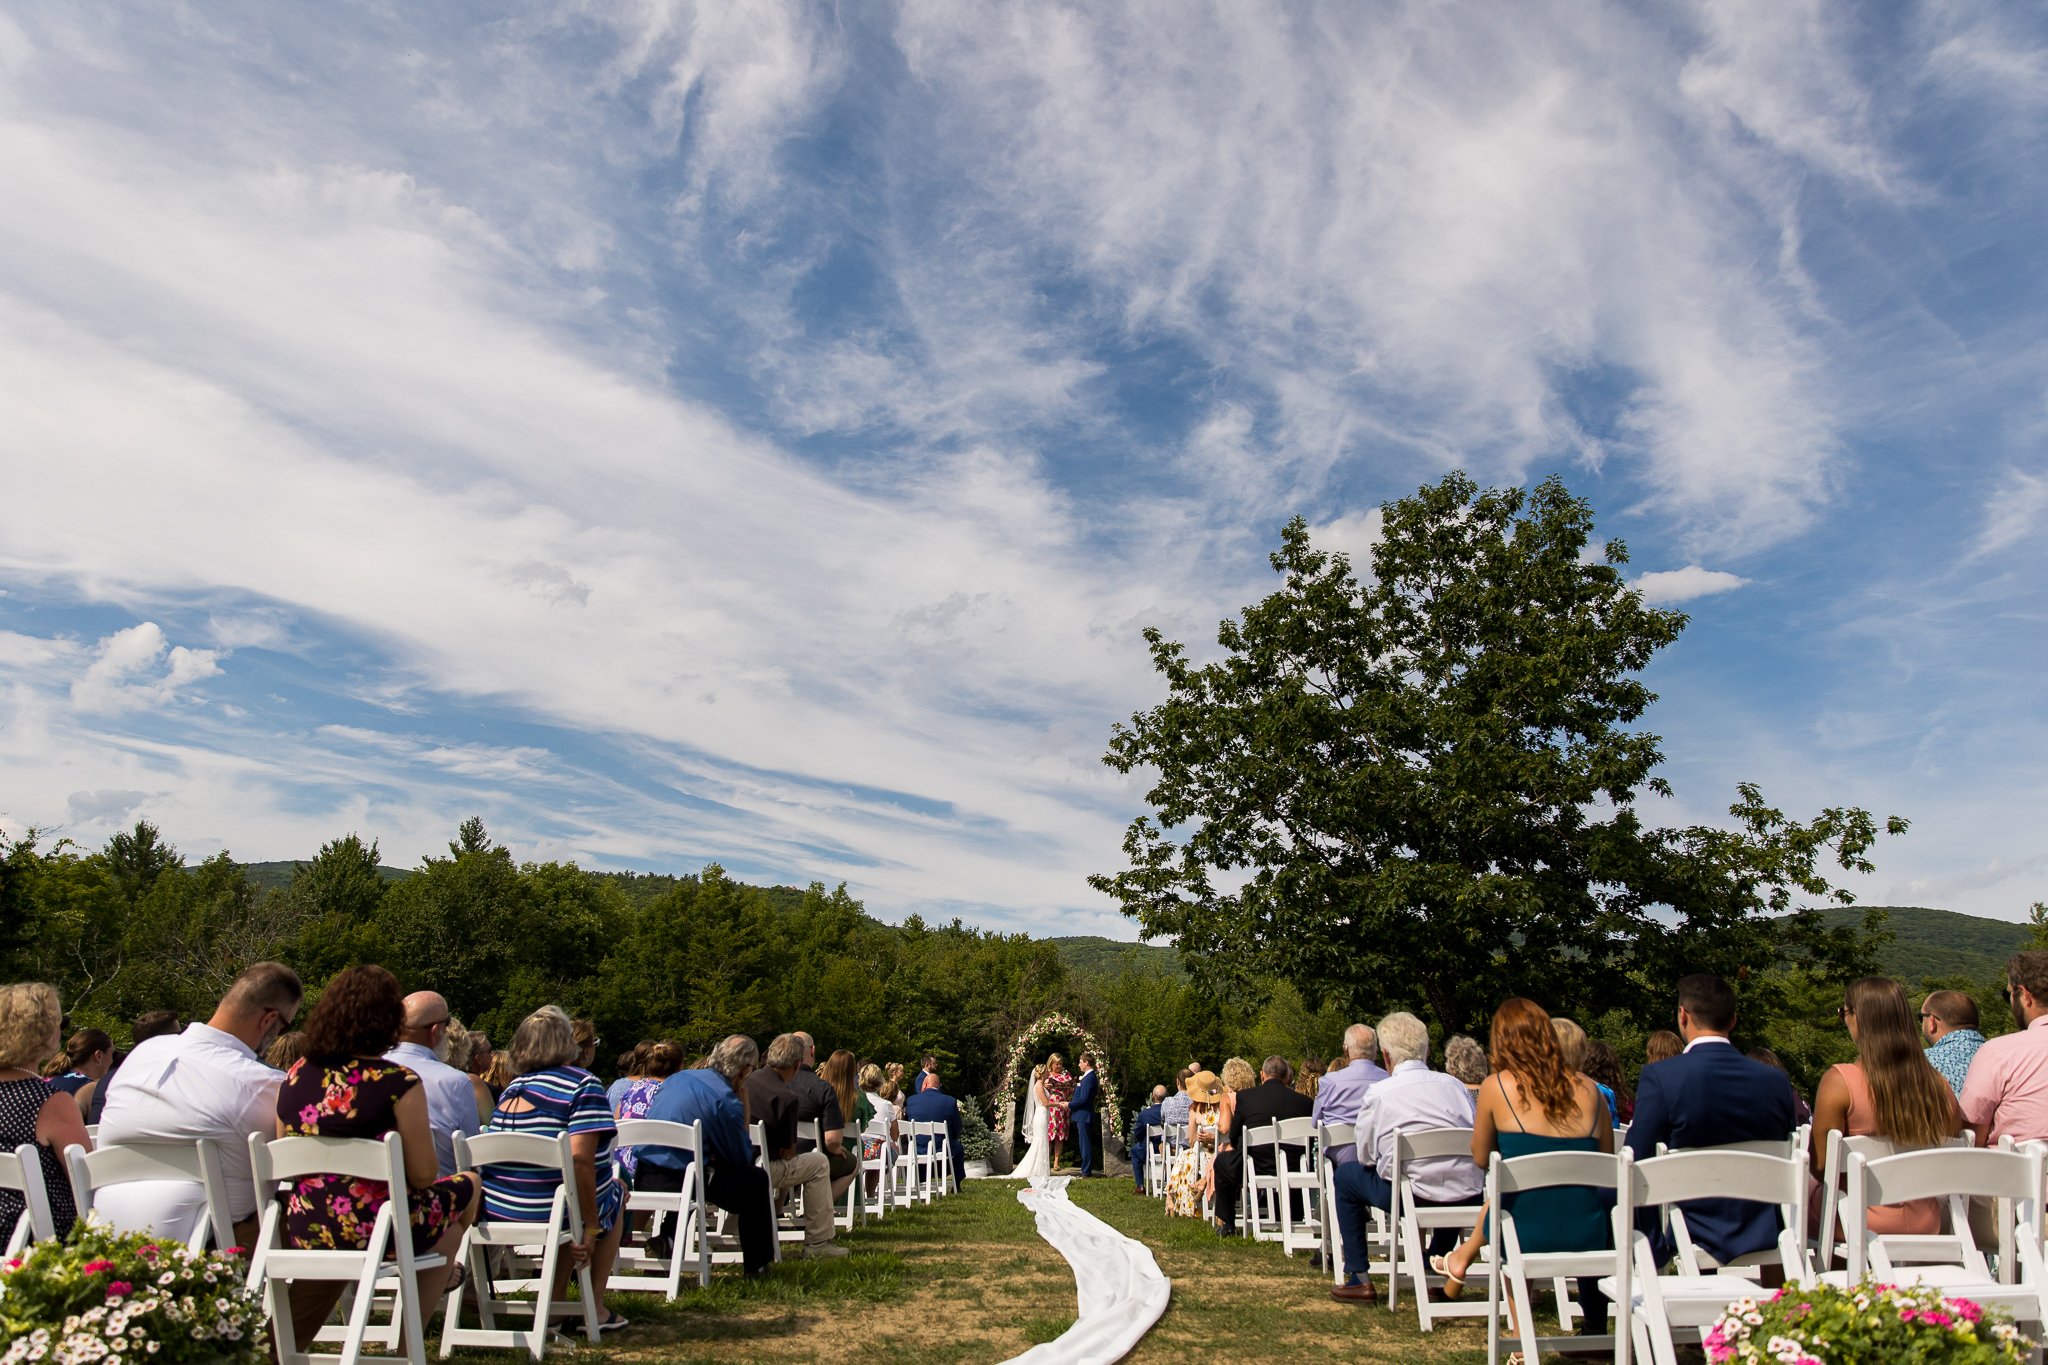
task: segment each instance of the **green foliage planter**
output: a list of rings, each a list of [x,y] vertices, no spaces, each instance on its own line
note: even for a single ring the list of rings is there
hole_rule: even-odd
[[[1766,1301],[1737,1300],[1704,1338],[1707,1359],[1719,1365],[1820,1365],[1856,1361],[1909,1361],[1921,1365],[1989,1365],[2026,1359],[2032,1343],[2018,1332],[2007,1315],[1964,1299],[1945,1299],[1937,1289],[1866,1282],[1844,1289],[1824,1285],[1783,1288]]]
[[[981,1111],[979,1101],[971,1096],[961,1100],[962,1138],[961,1144],[963,1159],[970,1163],[978,1162],[986,1165],[992,1161],[996,1144],[994,1136]]]
[[[139,1234],[120,1234],[91,1223],[81,1225],[68,1243],[40,1243],[0,1268],[0,1337],[9,1343],[0,1365],[24,1365],[28,1362],[100,1362],[105,1365],[253,1364],[268,1359],[267,1326],[259,1295],[244,1288],[248,1266],[239,1251],[230,1254],[192,1253],[182,1245]]]

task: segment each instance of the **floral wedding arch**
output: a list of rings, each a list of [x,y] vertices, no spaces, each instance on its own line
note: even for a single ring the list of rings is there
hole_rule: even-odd
[[[1046,1013],[1016,1036],[1007,1056],[1003,1078],[993,1096],[1000,1104],[1005,1138],[1015,1132],[1018,1101],[1029,1078],[1035,1052],[1056,1039],[1072,1039],[1095,1060],[1101,1094],[1096,1111],[1106,1134],[1124,1143],[1124,1117],[1114,1084],[1105,1067],[1106,1054],[1093,1035],[1067,1014],[1057,1011]]]

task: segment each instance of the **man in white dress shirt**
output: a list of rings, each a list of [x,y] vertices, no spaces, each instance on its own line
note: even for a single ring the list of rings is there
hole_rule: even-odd
[[[154,1037],[137,1045],[110,1081],[98,1136],[99,1146],[215,1140],[238,1242],[246,1246],[254,1241],[257,1206],[248,1146],[249,1133],[275,1133],[277,1095],[283,1074],[265,1065],[259,1057],[296,1016],[304,991],[294,970],[277,962],[259,962],[238,974],[207,1023],[192,1023],[183,1032]],[[118,1228],[184,1241],[205,1215],[204,1188],[185,1181],[149,1181],[112,1186],[95,1196],[96,1209]]]
[[[1391,1179],[1396,1140],[1400,1134],[1440,1128],[1471,1128],[1476,1108],[1472,1095],[1457,1078],[1428,1069],[1429,1040],[1426,1026],[1412,1014],[1403,1012],[1387,1015],[1379,1024],[1378,1041],[1392,1072],[1364,1091],[1356,1117],[1356,1161],[1335,1167],[1332,1174],[1347,1280],[1332,1290],[1332,1297],[1345,1302],[1371,1303],[1376,1295],[1367,1270],[1369,1255],[1367,1236],[1371,1208],[1391,1212]],[[1468,1156],[1422,1159],[1402,1172],[1419,1204],[1454,1205],[1477,1202],[1483,1192],[1484,1176]]]
[[[471,1137],[481,1130],[475,1091],[468,1074],[446,1064],[451,1007],[439,993],[423,991],[406,996],[400,1042],[386,1056],[386,1060],[405,1066],[421,1078],[440,1174],[445,1177],[456,1172],[453,1137],[458,1132]]]

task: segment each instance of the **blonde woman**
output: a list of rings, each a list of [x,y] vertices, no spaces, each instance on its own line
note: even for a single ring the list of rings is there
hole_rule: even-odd
[[[1033,1067],[1027,1091],[1023,1131],[1027,1145],[1025,1157],[1013,1168],[1009,1178],[1026,1180],[1036,1177],[1047,1177],[1053,1173],[1052,1144],[1049,1136],[1052,1107],[1047,1083],[1048,1063]]]
[[[0,986],[0,1148],[10,1152],[26,1142],[35,1144],[59,1238],[67,1236],[76,1218],[69,1177],[60,1154],[73,1144],[92,1150],[82,1114],[73,1095],[52,1087],[41,1075],[42,1065],[60,1051],[62,1012],[56,989],[44,982]],[[19,1218],[26,1216],[23,1196],[10,1190],[0,1190],[0,1228],[11,1232]]]

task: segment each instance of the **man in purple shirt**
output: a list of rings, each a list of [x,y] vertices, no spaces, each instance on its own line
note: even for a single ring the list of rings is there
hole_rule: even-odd
[[[1347,1065],[1330,1071],[1321,1079],[1312,1111],[1312,1120],[1318,1126],[1355,1123],[1366,1089],[1386,1079],[1389,1074],[1372,1060],[1378,1056],[1379,1044],[1374,1029],[1361,1022],[1350,1026],[1343,1037]],[[1346,1144],[1326,1151],[1325,1158],[1336,1165],[1356,1161],[1356,1152]]]

